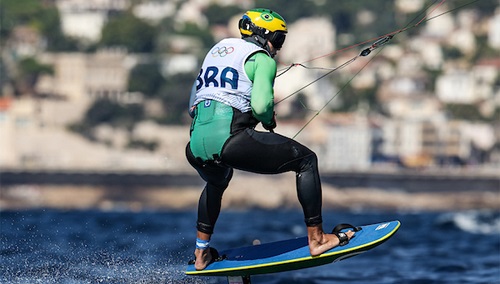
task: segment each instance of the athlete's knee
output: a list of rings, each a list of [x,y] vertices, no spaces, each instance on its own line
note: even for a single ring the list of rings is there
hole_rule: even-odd
[[[312,151],[311,151],[306,155],[304,156],[300,164],[300,172],[303,172],[311,170],[316,170],[318,166],[318,159],[316,154]]]
[[[209,175],[206,181],[207,181],[207,185],[208,185],[220,191],[223,191],[228,187],[233,175],[233,169],[231,168],[226,168],[225,170],[221,171],[217,174]]]

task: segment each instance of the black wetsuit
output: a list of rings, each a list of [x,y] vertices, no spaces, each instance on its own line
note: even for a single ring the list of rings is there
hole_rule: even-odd
[[[292,171],[296,173],[297,194],[304,213],[306,225],[312,226],[322,223],[321,212],[322,199],[321,186],[318,170],[317,157],[313,151],[294,140],[273,132],[260,132],[255,130],[256,124],[261,123],[269,129],[275,128],[273,84],[276,73],[276,63],[264,49],[255,47],[252,43],[232,39],[220,41],[207,55],[192,93],[192,104],[191,113],[194,118],[191,130],[191,139],[186,148],[187,159],[207,183],[199,200],[197,227],[200,232],[212,234],[221,208],[222,196],[232,177],[234,169],[263,174],[277,174]]]
[[[304,213],[306,225],[311,226],[322,223],[321,213],[322,199],[322,194],[316,154],[308,148],[294,140],[276,133],[256,131],[251,122],[246,128],[241,126],[245,124],[240,121],[239,125],[233,125],[234,133],[226,142],[218,159],[211,161],[203,161],[193,155],[189,145],[186,149],[186,155],[189,162],[207,183],[200,197],[198,211],[197,230],[211,235],[220,212],[222,196],[232,177],[234,169],[263,174],[277,174],[291,171],[296,172],[296,186],[298,197]],[[243,115],[234,109],[235,116],[245,116],[249,118],[250,114]]]

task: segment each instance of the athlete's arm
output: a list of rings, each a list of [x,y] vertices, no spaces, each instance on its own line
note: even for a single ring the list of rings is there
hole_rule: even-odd
[[[276,62],[268,55],[262,52],[258,52],[249,58],[245,64],[245,70],[248,76],[253,83],[253,86],[251,96],[251,104],[253,115],[256,118],[264,125],[272,125],[274,123],[274,93],[273,86],[276,73]]]

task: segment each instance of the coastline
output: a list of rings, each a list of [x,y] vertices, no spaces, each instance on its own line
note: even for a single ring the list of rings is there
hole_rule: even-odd
[[[41,208],[46,208],[66,210],[84,210],[88,209],[137,211],[146,210],[196,210],[199,196],[203,185],[200,179],[199,185],[160,187],[143,186],[137,185],[130,186],[50,185],[35,185],[37,184],[2,186],[0,194],[0,210],[23,210]],[[470,190],[466,191],[433,192],[429,191],[421,192],[364,187],[336,187],[323,182],[323,209],[352,210],[427,211],[480,210],[500,210],[500,192]],[[295,174],[289,173],[278,175],[266,176],[235,172],[234,177],[224,196],[222,203],[223,208],[227,208],[243,210],[250,208],[276,209],[281,208],[300,208],[296,195],[295,186]]]

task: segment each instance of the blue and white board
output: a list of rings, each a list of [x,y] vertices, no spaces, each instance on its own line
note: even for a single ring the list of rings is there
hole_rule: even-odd
[[[346,246],[338,246],[318,256],[313,257],[310,255],[307,237],[304,237],[281,241],[257,245],[231,249],[219,252],[222,259],[214,262],[201,271],[196,271],[193,264],[188,265],[186,272],[187,275],[207,276],[247,276],[259,274],[273,273],[306,268],[322,265],[342,260],[357,255],[373,248],[381,244],[393,236],[400,226],[400,221],[390,221],[376,224],[361,226],[362,230],[358,231]]]

